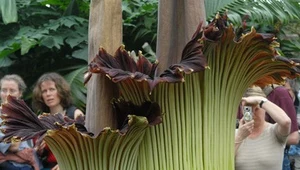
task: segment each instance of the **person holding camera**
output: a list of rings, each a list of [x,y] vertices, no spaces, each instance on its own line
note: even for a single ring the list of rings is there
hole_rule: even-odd
[[[247,106],[249,112],[249,107],[251,108],[250,111],[252,115],[252,120],[245,117],[239,121],[239,127],[236,132],[235,141],[235,169],[238,170],[269,169],[276,170],[282,170],[283,154],[284,148],[286,144],[287,138],[290,132],[291,120],[283,110],[275,104],[268,100],[260,87],[253,87],[247,89],[241,102],[243,107]],[[265,121],[265,115],[267,111],[269,114],[276,123],[272,124]]]

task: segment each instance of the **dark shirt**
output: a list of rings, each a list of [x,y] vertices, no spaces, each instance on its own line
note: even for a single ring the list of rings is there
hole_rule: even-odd
[[[44,167],[49,168],[53,168],[57,163],[57,161],[54,155],[51,151],[49,147],[48,148],[48,144],[47,146],[46,144],[44,152],[42,156],[43,157],[45,158],[43,163]],[[76,107],[72,105],[73,106],[68,107],[66,110],[66,114],[69,118],[74,119],[75,110],[77,109]]]
[[[282,86],[279,86],[275,88],[268,94],[267,99],[269,100],[283,109],[290,118],[291,120],[291,131],[290,133],[297,131],[298,131],[297,117],[295,109],[293,100],[289,93],[288,89]],[[275,123],[275,122],[267,113],[266,115],[266,121],[271,123]]]
[[[66,114],[69,118],[74,119],[75,113],[75,109],[76,111],[77,107],[73,105],[72,105],[66,109]]]

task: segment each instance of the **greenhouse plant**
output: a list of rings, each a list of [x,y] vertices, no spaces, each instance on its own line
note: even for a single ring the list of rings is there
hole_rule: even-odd
[[[124,46],[120,46],[113,56],[101,47],[94,59],[89,65],[89,72],[86,77],[86,81],[95,74],[102,74],[117,85],[118,97],[110,100],[116,115],[118,129],[104,128],[99,135],[94,135],[87,131],[83,124],[83,120],[75,122],[58,114],[52,116],[46,115],[39,118],[26,105],[23,101],[9,97],[8,103],[2,105],[2,117],[6,126],[3,130],[5,134],[4,141],[11,142],[28,139],[37,136],[41,136],[49,146],[55,155],[61,170],[76,169],[113,170],[140,170],[144,169],[155,170],[185,169],[198,170],[215,170],[234,169],[234,133],[237,109],[243,93],[251,84],[262,86],[270,83],[281,82],[284,77],[294,78],[299,75],[298,61],[278,56],[274,48],[277,44],[273,35],[269,34],[260,34],[253,30],[237,38],[233,26],[227,24],[227,16],[218,16],[207,26],[199,25],[191,40],[185,47],[182,53],[182,59],[180,63],[172,65],[159,76],[154,76],[158,62],[150,63],[140,52],[137,59],[129,55]]]

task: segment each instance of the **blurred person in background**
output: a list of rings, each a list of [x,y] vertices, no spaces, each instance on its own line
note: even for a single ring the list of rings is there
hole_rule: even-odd
[[[284,85],[289,92],[294,102],[294,106],[297,114],[299,110],[299,99],[298,95],[299,91],[299,85],[296,79],[287,79],[285,85]],[[291,169],[294,170],[300,170],[300,145],[298,141],[298,144],[292,145],[290,145],[289,151],[288,153],[289,159],[291,163]],[[297,120],[298,126],[299,128],[299,122],[298,117],[297,115]],[[299,134],[299,131],[298,132]]]
[[[32,147],[32,139],[27,141],[10,143],[0,143],[0,170],[38,170],[40,169],[39,165],[39,161],[37,158],[35,151]],[[26,85],[21,77],[12,73],[11,75],[7,75],[3,77],[0,81],[1,91],[1,104],[5,103],[8,95],[10,95],[19,99],[23,96],[22,95],[26,88]],[[5,136],[0,130],[0,137]],[[1,118],[0,122],[2,122]]]
[[[287,143],[285,148],[284,153],[283,165],[282,170],[291,170],[291,166],[288,154],[290,146],[293,145],[298,144],[299,140],[298,125],[297,118],[297,114],[294,105],[294,101],[295,97],[291,90],[288,89],[289,83],[287,78],[285,85],[273,84],[271,84],[263,88],[265,94],[266,94],[268,100],[271,101],[284,110],[285,112],[291,120],[291,130],[287,140]],[[266,114],[266,121],[271,123],[275,123],[275,121],[271,118],[269,114]]]

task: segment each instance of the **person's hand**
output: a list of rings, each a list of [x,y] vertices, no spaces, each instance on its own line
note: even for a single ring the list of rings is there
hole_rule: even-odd
[[[59,170],[59,167],[57,163],[51,170]]]
[[[15,153],[19,151],[19,147],[21,143],[22,142],[13,142],[15,143],[11,143],[10,147],[8,149],[9,152],[14,153]]]
[[[44,151],[44,149],[46,145],[45,141],[42,141],[40,145],[39,145],[34,148],[36,151],[38,155],[42,155],[42,154]]]
[[[265,99],[264,97],[260,96],[250,96],[248,97],[243,97],[241,102],[242,102],[243,107],[245,105],[257,106],[255,105],[257,105],[264,99]]]
[[[239,122],[239,127],[236,137],[235,141],[237,142],[235,143],[239,143],[241,142],[251,134],[253,130],[254,126],[254,120],[248,121],[250,122],[245,122],[243,119],[243,117]]]
[[[17,162],[20,163],[27,163],[33,167],[34,169],[35,170],[40,170],[39,166],[35,158],[35,150],[31,148],[26,148],[24,149],[19,151],[12,156],[14,157],[15,159],[17,155],[19,159],[20,160],[12,160]],[[20,161],[22,162],[19,162]]]

